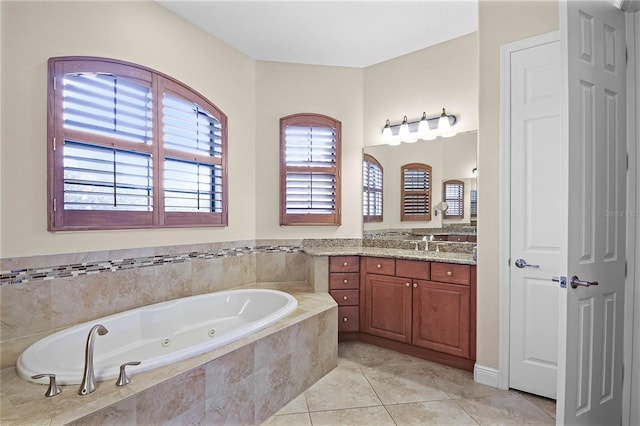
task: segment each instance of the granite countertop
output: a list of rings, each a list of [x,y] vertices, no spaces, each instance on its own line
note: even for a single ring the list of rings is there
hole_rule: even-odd
[[[342,256],[353,255],[375,257],[381,257],[412,260],[421,260],[435,262],[475,265],[477,261],[474,261],[471,253],[447,252],[441,252],[437,253],[433,251],[426,252],[422,250],[414,250],[359,246],[318,246],[314,247],[304,247],[303,250],[307,254],[315,256]]]

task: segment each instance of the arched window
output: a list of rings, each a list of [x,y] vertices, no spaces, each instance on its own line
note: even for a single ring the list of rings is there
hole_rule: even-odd
[[[325,115],[303,113],[280,118],[280,225],[341,225],[340,189],[341,122]]]
[[[401,221],[431,221],[431,196],[432,188],[431,177],[432,168],[428,165],[420,163],[412,163],[401,166]]]
[[[163,74],[142,66],[112,59],[88,57],[62,57],[49,59],[49,94],[48,127],[49,131],[48,170],[50,207],[49,212],[49,230],[109,229],[200,226],[222,226],[227,224],[226,165],[227,133],[227,117],[211,102],[185,85]]]
[[[383,222],[383,168],[377,160],[372,156],[368,154],[364,154],[363,165],[363,218],[364,222]]]
[[[464,182],[457,180],[449,180],[444,182],[443,187],[443,197],[448,206],[447,210],[443,214],[443,218],[464,218]]]

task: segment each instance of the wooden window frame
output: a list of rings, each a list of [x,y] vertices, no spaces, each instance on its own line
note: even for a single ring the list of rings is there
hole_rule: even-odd
[[[477,190],[478,189],[469,191],[470,195],[470,213],[471,211],[470,217],[472,218],[477,217]],[[475,192],[475,202],[472,196]]]
[[[455,200],[460,202],[461,207],[460,210],[460,214],[449,214],[449,209],[443,212],[443,219],[460,219],[464,218],[464,182],[460,180],[448,180],[443,183],[443,199],[448,205],[450,199],[446,199],[446,189],[447,185],[460,185],[462,189],[461,194],[461,198]]]
[[[363,163],[371,163],[380,169],[381,177],[381,186],[379,189],[374,187],[369,187],[365,186],[363,181],[363,193],[380,193],[381,205],[381,211],[379,215],[371,214],[363,214],[363,219],[364,223],[383,222],[384,202],[383,185],[384,187],[384,170],[382,166],[376,158],[369,154],[364,154],[363,159]],[[371,213],[370,210],[366,212]],[[363,201],[364,203],[364,196]]]
[[[162,73],[141,65],[109,58],[78,56],[50,58],[48,62],[48,118],[47,122],[48,200],[48,231],[193,227],[207,227],[226,226],[228,222],[227,135],[227,117],[223,112],[201,94],[184,84]],[[170,91],[191,102],[198,103],[220,122],[222,129],[221,141],[222,153],[219,158],[194,154],[189,155],[189,160],[209,164],[214,163],[222,169],[222,208],[220,212],[164,212],[163,164],[167,153],[172,158],[185,159],[185,154],[178,150],[165,149],[163,145],[162,122],[162,99],[164,90]],[[97,141],[100,146],[149,154],[152,160],[152,211],[72,210],[64,210],[63,146],[67,139],[90,143]],[[90,72],[111,74],[140,82],[150,87],[152,96],[152,135],[150,144],[139,144],[105,136],[94,136],[88,137],[86,133],[64,128],[63,117],[63,93],[61,86],[65,73]]]
[[[287,226],[321,225],[332,226],[341,225],[341,122],[329,116],[312,113],[299,113],[280,118],[280,225]],[[286,185],[287,173],[312,173],[316,172],[329,174],[333,174],[335,185],[334,199],[335,203],[335,210],[333,214],[297,214],[287,213]],[[333,167],[295,166],[286,166],[286,130],[287,126],[331,127],[335,129],[335,162]]]
[[[411,164],[406,164],[401,167],[400,183],[401,187],[401,213],[400,211],[401,221],[430,221],[432,217],[431,215],[432,205],[432,188],[433,184],[432,179],[432,167],[429,165],[421,163],[409,163]],[[429,178],[429,183],[427,191],[406,191],[404,183],[405,177],[405,171],[415,169],[427,171]],[[405,214],[406,197],[411,194],[425,195],[427,200],[427,211],[423,214]]]

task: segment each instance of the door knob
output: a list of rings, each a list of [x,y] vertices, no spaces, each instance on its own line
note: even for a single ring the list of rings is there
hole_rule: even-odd
[[[517,259],[515,262],[515,266],[519,268],[529,267],[534,268],[540,268],[540,265],[529,264],[523,259]]]
[[[575,275],[571,277],[570,283],[571,287],[575,289],[579,286],[590,287],[588,286],[598,285],[598,281],[589,281],[581,280],[576,276]]]

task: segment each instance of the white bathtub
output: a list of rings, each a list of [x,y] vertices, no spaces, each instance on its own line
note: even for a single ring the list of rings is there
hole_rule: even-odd
[[[296,309],[298,301],[292,296],[281,291],[262,289],[238,289],[182,298],[126,311],[74,326],[41,339],[24,351],[17,360],[17,372],[22,379],[38,383],[48,383],[48,379],[31,379],[32,374],[55,373],[58,385],[81,384],[83,372],[86,340],[90,329],[97,324],[105,326],[109,332],[103,336],[95,335],[94,364],[96,380],[100,381],[118,378],[120,364],[141,360],[141,365],[127,367],[127,373],[131,375],[203,353],[251,334],[281,319]]]

